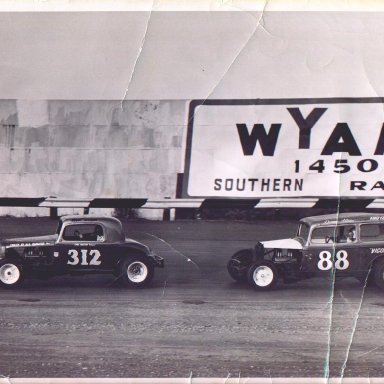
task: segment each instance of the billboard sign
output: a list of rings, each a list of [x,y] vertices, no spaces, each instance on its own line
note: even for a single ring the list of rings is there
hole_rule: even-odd
[[[218,100],[192,101],[190,105],[185,167],[184,195],[191,197],[215,197],[252,198],[275,197],[352,197],[362,198],[384,197],[384,98],[323,98],[322,99]]]

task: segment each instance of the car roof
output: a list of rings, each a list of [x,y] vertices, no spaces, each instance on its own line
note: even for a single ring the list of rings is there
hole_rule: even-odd
[[[318,225],[341,224],[348,224],[360,222],[384,222],[384,214],[376,213],[369,213],[360,212],[356,213],[348,213],[332,214],[315,216],[305,217],[299,221],[310,225]]]
[[[116,225],[117,225],[121,226],[121,222],[118,219],[111,216],[95,215],[89,214],[87,215],[66,215],[61,217],[60,219],[62,222],[67,221],[98,221],[114,223]]]

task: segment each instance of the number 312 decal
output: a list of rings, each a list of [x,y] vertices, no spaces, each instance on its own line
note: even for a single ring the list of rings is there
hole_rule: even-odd
[[[88,261],[88,250],[86,249],[82,249],[81,252],[81,263],[79,257],[79,253],[76,249],[71,249],[67,252],[71,259],[69,260],[68,260],[67,264],[72,265],[78,265],[80,262],[80,265],[98,265],[102,264],[100,259],[101,255],[99,251],[95,249],[96,250],[90,250],[89,253],[90,258]]]
[[[319,261],[317,265],[319,270],[328,270],[332,269],[333,265],[332,254],[330,251],[322,251],[319,255]],[[348,268],[349,267],[348,254],[345,250],[339,250],[336,254],[335,256],[336,260],[335,259],[334,267],[339,270],[344,270]]]

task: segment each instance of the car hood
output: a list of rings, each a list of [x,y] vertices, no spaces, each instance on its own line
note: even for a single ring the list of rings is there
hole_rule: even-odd
[[[301,244],[298,240],[290,238],[286,239],[281,239],[277,240],[265,241],[261,242],[265,248],[270,248],[289,249],[302,249],[302,245]]]
[[[26,246],[31,245],[47,245],[55,243],[57,239],[57,235],[55,234],[53,235],[37,236],[29,237],[25,237],[6,239],[2,240],[1,243],[3,245]]]

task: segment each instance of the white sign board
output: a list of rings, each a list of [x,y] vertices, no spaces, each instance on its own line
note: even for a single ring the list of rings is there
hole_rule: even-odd
[[[379,98],[345,99],[236,100],[220,100],[192,101],[190,106],[185,173],[184,194],[191,197],[237,197],[251,198],[274,197],[384,197],[384,100]]]

